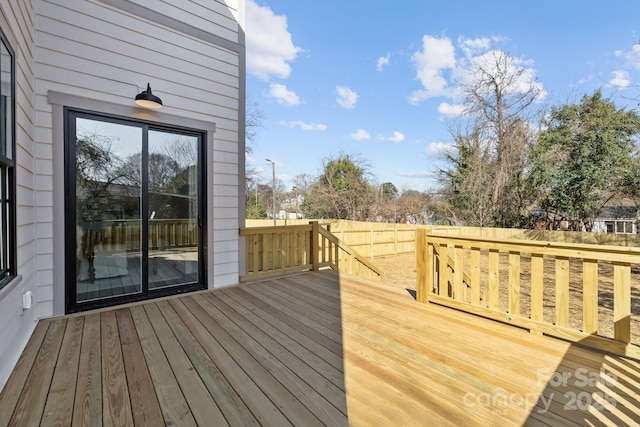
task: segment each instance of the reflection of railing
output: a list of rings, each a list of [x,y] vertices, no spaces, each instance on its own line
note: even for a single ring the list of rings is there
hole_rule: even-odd
[[[149,242],[151,250],[195,246],[198,244],[198,229],[196,220],[190,219],[155,219],[149,221]],[[103,242],[117,245],[124,244],[127,250],[140,250],[141,226],[141,220],[109,220],[102,223],[101,233]]]
[[[198,229],[196,220],[192,219],[159,219],[159,220],[149,220],[149,234],[151,242],[151,249],[163,249],[175,247],[197,246],[198,240]]]
[[[417,300],[424,303],[430,302],[477,314],[525,328],[535,333],[542,333],[620,354],[640,358],[640,347],[631,342],[637,342],[638,336],[632,337],[632,300],[636,300],[637,289],[632,289],[632,265],[640,261],[640,248],[607,245],[534,240],[526,240],[519,231],[521,237],[489,236],[484,233],[474,233],[472,229],[449,229],[417,230]],[[600,330],[604,324],[612,324],[612,336],[603,335]],[[545,312],[550,306],[554,308],[551,313]]]
[[[376,266],[343,243],[317,222],[312,222],[306,225],[242,228],[239,235],[246,236],[246,271],[239,279],[243,281],[309,270],[315,271],[325,267],[366,278],[377,280],[381,277],[381,272]]]

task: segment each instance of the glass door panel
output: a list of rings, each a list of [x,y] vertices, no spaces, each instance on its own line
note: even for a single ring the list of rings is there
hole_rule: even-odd
[[[195,136],[169,132],[150,130],[148,138],[148,153],[149,247],[149,290],[199,282],[199,238],[200,234],[198,220],[199,215],[198,198],[198,154],[199,138]]]
[[[76,298],[77,303],[118,296],[141,293],[143,289],[142,258],[143,249],[142,244],[142,184],[141,167],[143,144],[143,128],[77,117],[75,141],[75,185]]]

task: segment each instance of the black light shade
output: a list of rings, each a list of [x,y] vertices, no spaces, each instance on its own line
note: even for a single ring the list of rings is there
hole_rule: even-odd
[[[140,106],[147,108],[156,109],[162,108],[163,104],[162,105],[162,100],[158,97],[152,94],[149,82],[146,90],[136,95],[135,99],[135,103]]]

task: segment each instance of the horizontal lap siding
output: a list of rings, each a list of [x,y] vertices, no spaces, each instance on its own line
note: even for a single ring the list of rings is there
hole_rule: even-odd
[[[30,290],[35,297],[38,292],[37,286],[36,253],[38,247],[36,240],[36,212],[34,204],[39,196],[37,192],[40,186],[36,174],[39,165],[36,156],[34,117],[34,98],[33,93],[35,82],[34,72],[35,68],[33,55],[35,35],[31,24],[35,18],[31,1],[11,0],[0,0],[0,25],[15,53],[15,79],[16,127],[15,131],[16,149],[14,156],[16,160],[17,198],[17,267],[21,280],[16,284],[11,284],[0,291],[0,389],[2,389],[10,373],[35,326],[35,320],[41,312],[47,313],[46,308],[38,307],[37,298],[34,299],[34,307],[28,311],[21,311],[22,293]]]
[[[191,0],[193,1],[154,2],[152,7],[154,11],[166,16],[170,16],[178,20],[187,22],[191,25],[204,31],[212,32],[212,27],[216,28],[215,33],[220,36],[238,43],[237,25],[239,4],[237,0],[221,0],[216,1],[210,0]],[[148,0],[132,0],[130,1],[144,7],[149,7],[150,3]]]
[[[102,100],[109,103],[132,106],[134,97],[150,83],[153,90],[164,102],[162,113],[215,124],[214,145],[209,147],[208,184],[208,195],[212,201],[217,188],[225,187],[222,194],[231,199],[221,205],[226,207],[238,203],[238,169],[241,162],[238,140],[240,133],[238,122],[241,105],[239,99],[244,83],[240,80],[242,48],[234,44],[238,41],[237,2],[231,2],[233,9],[215,1],[184,1],[154,2],[153,13],[148,16],[135,16],[131,3],[138,3],[142,10],[149,10],[148,1],[128,2],[91,0],[71,3],[65,0],[37,1],[37,61],[38,79],[37,90],[39,151],[47,154],[48,167],[43,164],[43,182],[52,182],[52,176],[61,172],[51,171],[52,143],[52,108],[46,100],[49,91]],[[233,230],[237,236],[238,214],[233,215],[223,210],[218,218],[215,204],[210,201],[208,211],[210,222],[217,226],[226,225],[222,231]],[[225,285],[234,280],[228,271],[238,271],[237,261],[225,267],[220,273],[210,264],[216,260],[211,254],[209,268],[209,286]],[[227,247],[221,254],[225,260],[237,258],[237,245],[229,245],[227,240],[218,242],[218,233],[209,233],[209,247]],[[198,38],[192,33],[180,31],[181,25],[211,33],[228,41],[219,45],[216,38]],[[49,193],[55,197],[54,204],[63,203],[63,192],[50,188]],[[53,225],[53,213],[41,220]],[[162,22],[153,21],[153,14],[163,14]],[[126,10],[113,6],[121,3]]]
[[[42,79],[73,88],[74,94],[99,97],[103,94],[106,101],[130,104],[133,96],[151,80],[152,87],[168,108],[176,108],[198,120],[227,119],[235,122],[237,118],[239,79],[237,75],[239,57],[235,53],[195,39],[170,29],[159,28],[157,24],[128,16],[104,6],[83,2],[71,9],[47,3],[43,4],[42,15],[38,17],[39,37],[43,40],[39,43],[38,56],[39,75]]]

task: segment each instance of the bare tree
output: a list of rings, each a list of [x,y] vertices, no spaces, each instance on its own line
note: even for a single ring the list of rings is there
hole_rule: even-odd
[[[264,115],[256,102],[245,106],[245,151],[248,155],[252,153],[253,147],[258,130],[262,127],[262,122],[264,119]],[[250,195],[258,188],[259,180],[256,171],[247,163],[245,163],[245,201],[247,212],[251,206],[255,206],[255,200],[251,201]]]
[[[533,71],[523,59],[512,56],[500,50],[492,50],[471,60],[465,79],[458,87],[462,95],[465,114],[463,119],[467,124],[457,126],[457,131],[454,135],[458,153],[449,154],[450,168],[443,172],[445,190],[454,207],[467,212],[460,217],[476,225],[519,226],[523,212],[527,206],[522,178],[527,156],[536,139],[536,126],[539,120],[539,111],[533,106],[544,97],[543,87],[535,78]],[[473,214],[474,206],[468,206],[469,202],[475,203],[477,213]]]
[[[299,194],[303,195],[306,194],[309,189],[314,182],[314,178],[310,174],[305,173],[294,176],[294,184],[298,189]]]
[[[257,103],[246,104],[245,131],[245,149],[247,153],[251,153],[255,142],[255,138],[260,127],[262,127],[262,123],[264,119],[264,113],[260,109]]]

